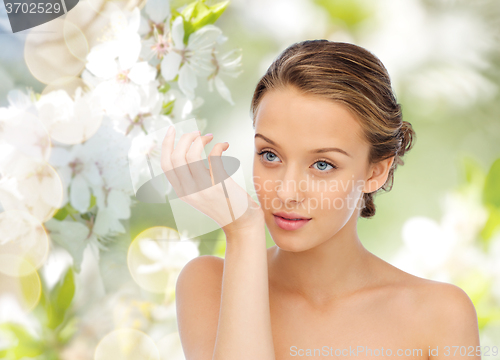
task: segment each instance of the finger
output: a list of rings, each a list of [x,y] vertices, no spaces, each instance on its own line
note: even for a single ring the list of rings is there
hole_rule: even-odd
[[[198,136],[195,140],[193,144],[186,155],[186,159],[190,170],[194,180],[197,186],[198,192],[209,187],[212,186],[211,176],[209,170],[205,165],[201,157],[201,154],[204,148],[213,138],[212,136],[208,136]]]
[[[196,184],[191,173],[188,165],[186,159],[186,154],[194,139],[199,135],[199,130],[194,132],[186,133],[182,135],[177,144],[172,154],[172,163],[175,172],[179,180],[185,195],[193,194],[197,192]]]
[[[224,150],[225,152],[230,145],[226,142],[224,143],[218,143],[214,146],[209,155],[209,163],[211,167],[212,176],[213,178],[214,184],[217,184],[228,178],[228,175],[224,169],[221,157]]]
[[[186,154],[186,159],[188,163],[197,161],[202,160],[201,154],[204,148],[213,138],[213,136],[204,135],[204,136],[197,136],[193,144]]]
[[[232,221],[236,220],[233,212],[226,185],[224,181],[229,177],[223,166],[222,157],[222,152],[228,149],[229,145],[226,141],[225,143],[217,143],[212,150],[209,156],[209,160],[211,168],[213,179],[214,185],[221,184],[224,192],[231,217]]]
[[[162,142],[161,153],[161,159],[160,161],[161,167],[167,178],[177,194],[178,195],[183,191],[179,180],[173,168],[171,156],[174,148],[175,132],[175,128],[172,124],[171,128],[173,133],[165,135],[165,136]]]

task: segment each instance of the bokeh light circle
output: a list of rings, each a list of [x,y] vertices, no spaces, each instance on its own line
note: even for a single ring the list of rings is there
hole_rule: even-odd
[[[62,205],[63,197],[63,187],[62,182],[56,170],[48,163],[24,156],[19,157],[2,168],[2,178],[6,178],[4,185],[0,184],[0,202],[4,210],[20,210],[28,212],[42,223],[50,219]]]
[[[42,266],[45,262],[47,258],[49,249],[49,239],[41,222],[33,216],[25,211],[15,210],[8,210],[0,213],[0,272],[12,276],[25,276],[30,274],[26,271],[34,271]],[[27,261],[31,266],[23,265]]]
[[[168,264],[168,256],[173,242],[180,242],[180,234],[174,229],[167,227],[159,226],[147,229],[141,233],[134,239],[129,247],[127,258],[127,262],[130,273],[135,282],[141,287],[149,291],[156,293],[166,293],[174,287],[177,275],[177,269],[176,264]]]
[[[160,360],[159,352],[153,340],[147,335],[141,331],[130,328],[124,328],[113,331],[105,336],[99,343],[95,351],[94,360],[107,360],[111,359],[116,360],[137,360],[141,359],[154,360]]]
[[[85,35],[79,27],[67,19],[65,19],[63,25],[63,29],[62,29],[64,41],[70,53],[75,57],[80,60],[84,62],[86,61],[86,57],[89,52],[89,45]]]
[[[70,23],[66,24],[64,19],[58,18],[36,27],[36,31],[31,31],[26,38],[24,52],[24,57],[28,68],[33,76],[42,83],[48,84],[55,81],[60,78],[70,76],[78,76],[85,66],[85,61],[83,60],[88,52],[89,45],[83,34],[75,24]]]
[[[74,95],[74,99],[63,89],[53,91],[43,94],[40,98],[37,104],[40,120],[45,126],[52,139],[62,143],[71,145],[83,143],[95,134],[101,125],[103,117],[103,113],[99,97],[95,96],[90,92],[84,93],[82,88],[77,88]]]
[[[0,271],[0,297],[9,296],[13,297],[24,311],[28,312],[35,308],[39,301],[41,296],[41,283],[39,275],[35,268],[27,261],[12,255],[5,255],[0,261],[15,265],[19,268],[10,270],[11,273],[23,273],[28,275],[20,276],[12,276]]]
[[[86,83],[79,77],[73,76],[66,77],[62,77],[48,84],[44,89],[41,94],[42,96],[47,94],[53,91],[64,90],[74,101],[75,93],[78,88],[82,88],[84,91],[88,91],[88,87]]]
[[[38,117],[28,111],[21,111],[2,123],[0,131],[0,144],[3,143],[9,147],[15,148],[11,154],[20,154],[40,160],[48,161],[51,153],[51,139],[45,127]],[[17,161],[13,159],[0,158],[1,162],[5,163],[9,161]]]
[[[104,40],[103,35],[110,26],[111,14],[116,11],[122,11],[119,5],[111,1],[95,0],[88,0],[86,1],[80,1],[66,16],[66,20],[80,29],[81,29],[90,48],[100,43]]]

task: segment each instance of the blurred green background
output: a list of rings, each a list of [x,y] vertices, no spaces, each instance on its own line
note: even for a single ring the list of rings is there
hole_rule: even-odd
[[[494,1],[370,1],[352,0],[278,1],[232,1],[224,14],[216,23],[229,38],[226,49],[243,48],[243,73],[236,79],[226,78],[236,106],[224,102],[216,93],[209,93],[203,82],[197,92],[206,101],[199,110],[200,116],[207,119],[206,131],[215,134],[212,143],[228,141],[230,145],[227,154],[241,159],[249,193],[254,191],[251,179],[253,155],[253,132],[249,110],[255,85],[276,56],[292,43],[308,39],[325,39],[350,42],[365,47],[381,59],[391,75],[396,95],[403,108],[403,119],[411,123],[417,134],[416,146],[404,157],[405,165],[397,168],[393,189],[376,197],[377,214],[373,219],[361,219],[359,223],[360,238],[369,250],[384,258],[389,258],[401,245],[401,230],[403,222],[411,216],[424,215],[438,220],[442,214],[442,194],[460,185],[465,179],[464,157],[471,157],[486,171],[500,154],[500,107],[498,87],[500,77],[499,16],[498,4]],[[148,214],[138,205],[136,218],[142,222],[159,210],[151,210]],[[163,223],[166,213],[162,213],[156,224]]]

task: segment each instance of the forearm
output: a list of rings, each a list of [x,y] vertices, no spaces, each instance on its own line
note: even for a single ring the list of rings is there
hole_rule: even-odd
[[[222,286],[221,303],[217,336],[213,360],[244,360],[248,359],[275,360],[271,326],[269,300],[267,254],[264,224],[245,232],[233,235],[227,235],[227,239]]]

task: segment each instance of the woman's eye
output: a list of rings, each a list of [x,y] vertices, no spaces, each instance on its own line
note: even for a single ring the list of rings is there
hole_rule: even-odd
[[[334,165],[329,162],[324,160],[320,160],[313,164],[314,165],[318,164],[318,166],[319,167],[315,168],[321,172],[327,172],[332,169],[337,169],[337,166]],[[270,151],[265,151],[265,150],[260,152],[257,154],[266,159],[263,161],[268,162],[276,162],[273,160],[279,159],[276,154]],[[330,169],[328,169],[328,166],[330,166]]]
[[[279,159],[276,154],[273,153],[269,151],[263,151],[259,153],[258,154],[262,156],[267,160],[265,161],[271,162],[275,162],[272,160],[277,159]]]
[[[329,165],[331,169],[335,169],[336,167],[329,163],[325,161],[318,161],[313,165],[318,164],[318,170],[322,171],[328,170],[327,168]]]

